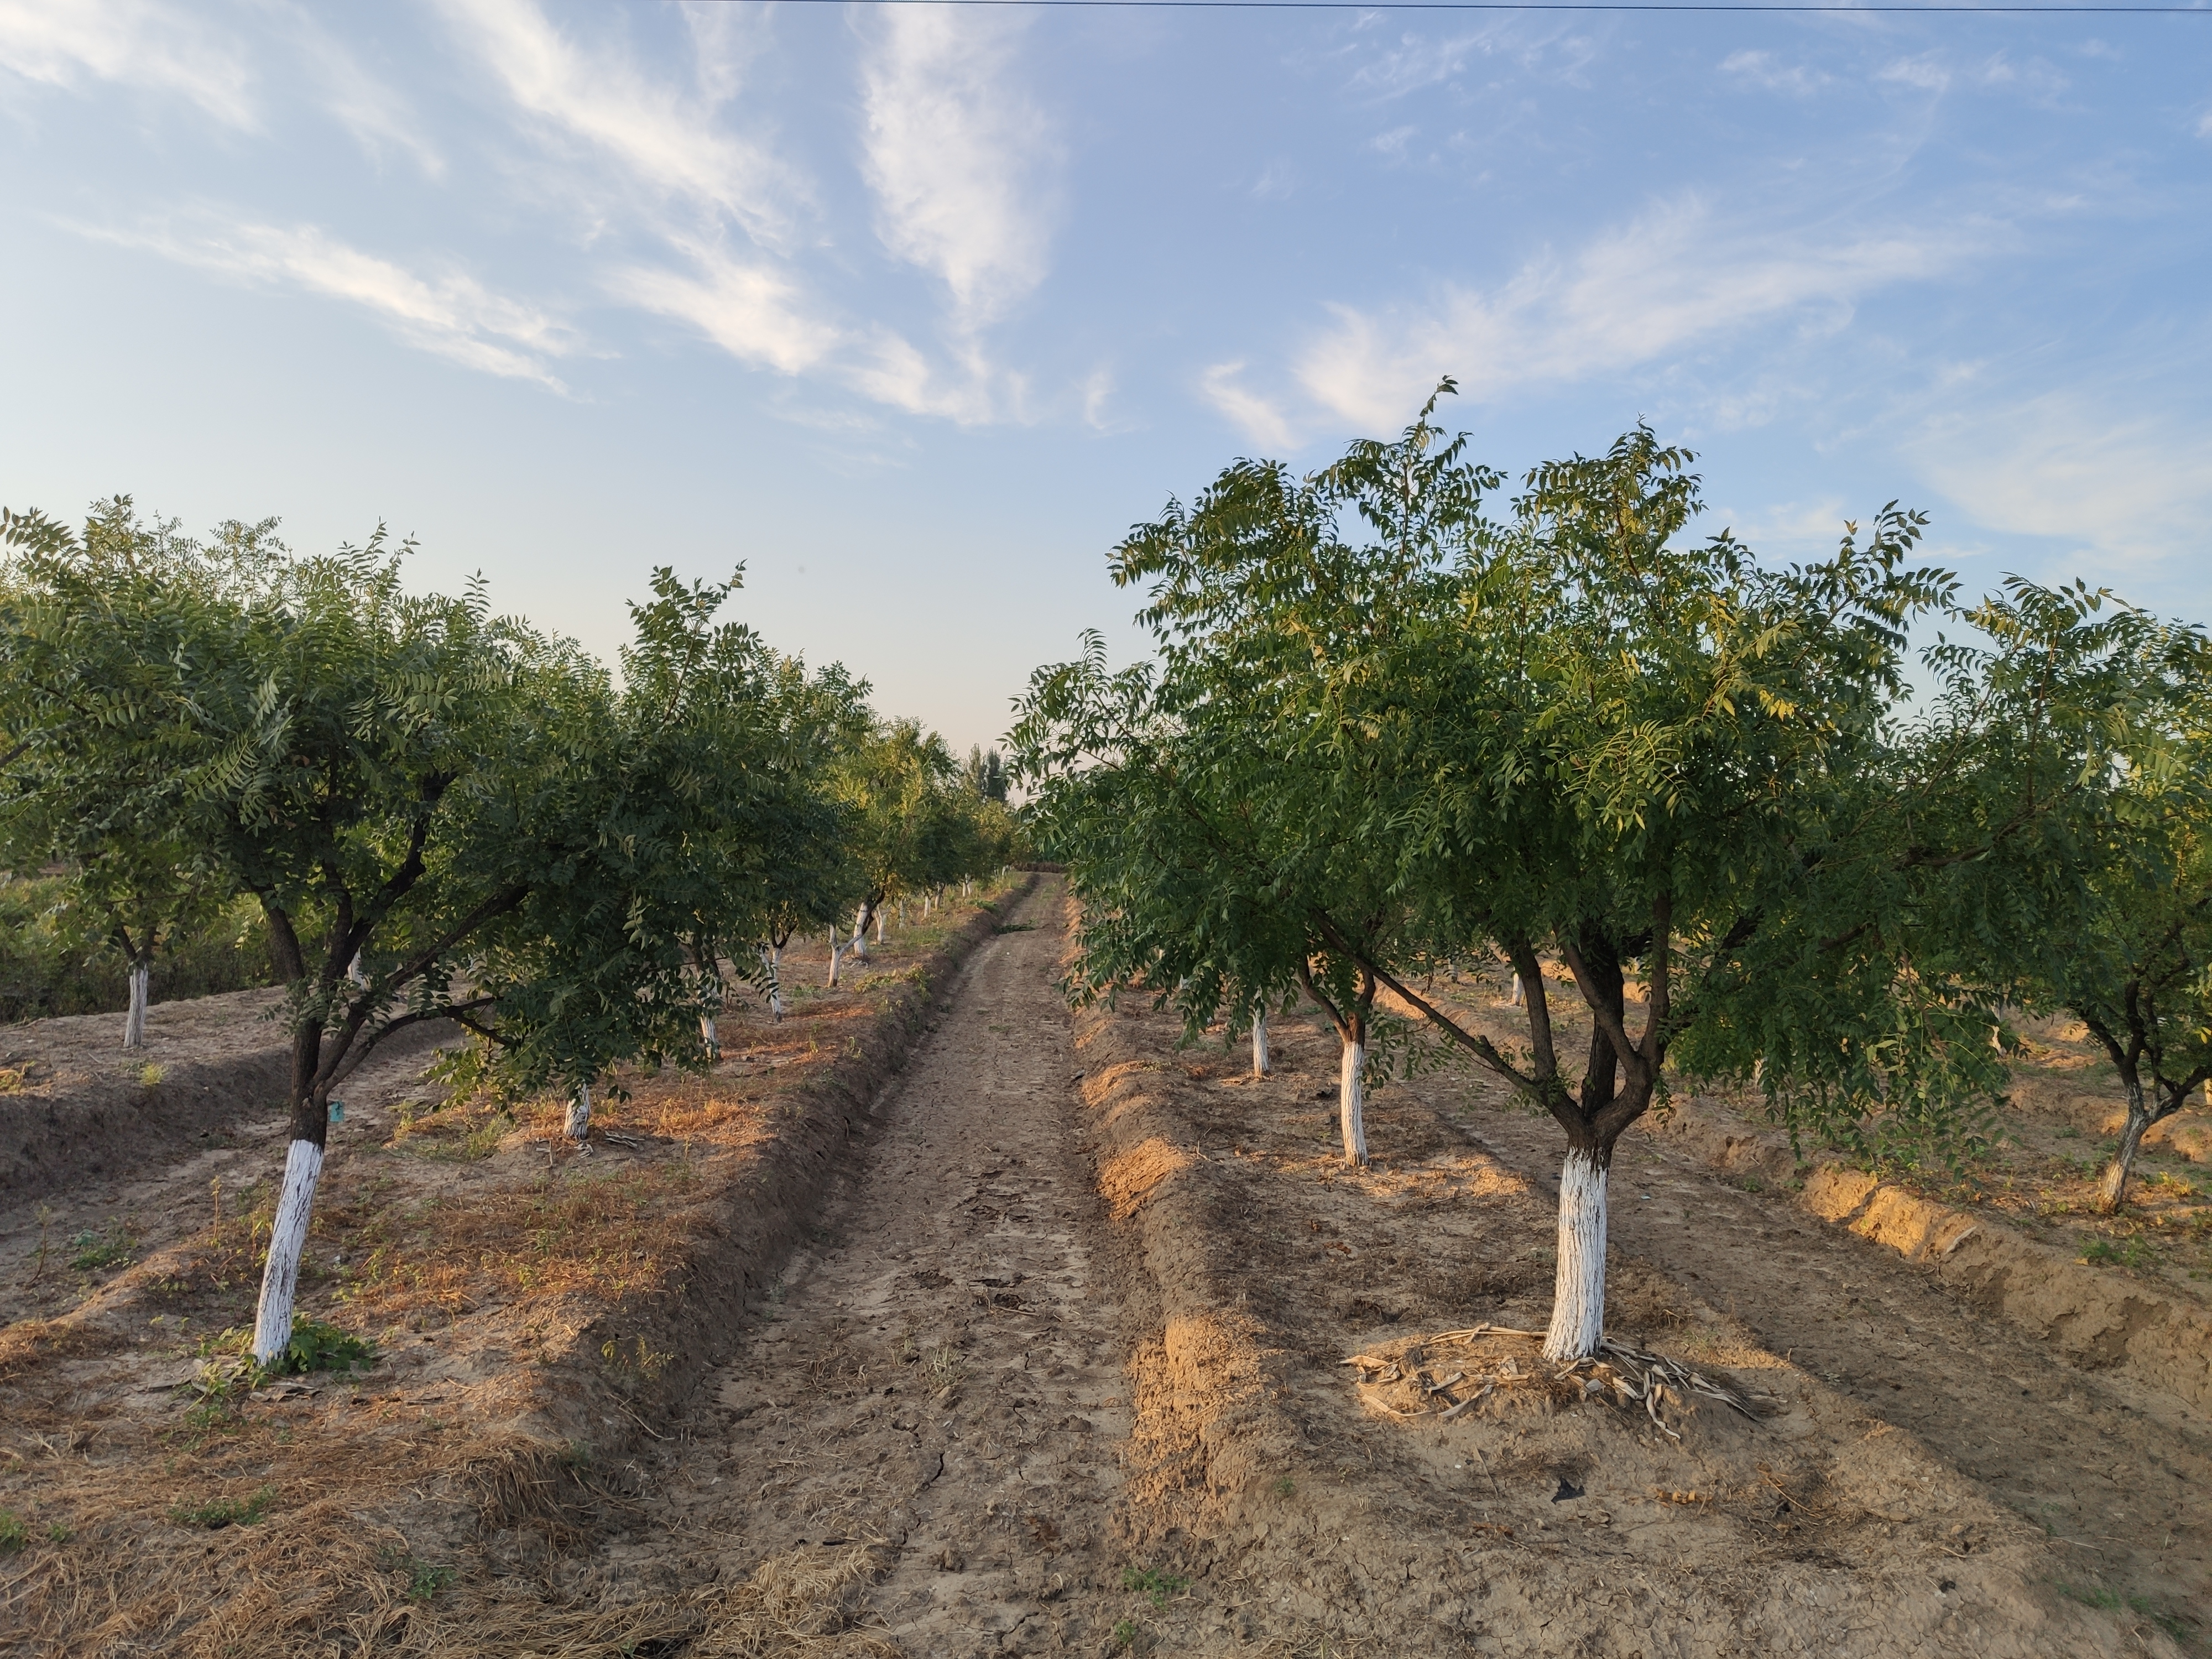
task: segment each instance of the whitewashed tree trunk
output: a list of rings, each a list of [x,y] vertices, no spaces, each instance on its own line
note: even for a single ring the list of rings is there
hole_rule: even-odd
[[[136,1049],[143,1047],[149,994],[150,965],[142,961],[131,964],[128,975],[129,998],[124,1045],[126,1049]]]
[[[289,1143],[285,1170],[274,1218],[260,1295],[252,1352],[256,1361],[266,1365],[284,1351],[291,1336],[298,1273],[312,1214],[313,1199],[325,1158],[324,1149],[308,1139],[296,1139]]]
[[[769,1006],[772,1021],[780,1023],[785,1011],[780,988],[780,948],[772,943],[767,948],[764,954],[768,967]]]
[[[836,927],[833,925],[830,932],[830,964],[826,986],[833,988],[838,986],[842,951],[838,942]]]
[[[849,954],[855,960],[866,960],[867,954],[866,933],[870,914],[870,907],[865,902],[857,907],[854,932],[848,943]]]
[[[356,952],[347,968],[347,976],[349,981],[358,988],[366,988],[370,981],[362,964],[360,954]]]
[[[1522,1005],[1524,999],[1524,987],[1520,975],[1516,972],[1513,976],[1510,999],[1510,1006],[1519,1006]]]
[[[1340,1121],[1346,1161],[1363,1166],[1368,1163],[1368,1151],[1364,1126],[1364,1103],[1361,1078],[1365,1055],[1364,1043],[1346,1041],[1342,1046],[1340,1086]]]
[[[592,1114],[592,1104],[588,1081],[576,1085],[569,1103],[566,1118],[565,1133],[572,1141],[583,1142],[588,1139]]]
[[[1542,1354],[1548,1360],[1565,1362],[1594,1356],[1602,1336],[1606,1269],[1607,1169],[1596,1154],[1581,1148],[1570,1148],[1563,1165],[1559,1200],[1554,1307]]]
[[[1264,1078],[1270,1073],[1270,1060],[1266,1009],[1262,1008],[1255,1015],[1252,1030],[1252,1073],[1255,1078]]]
[[[876,943],[880,945],[884,941],[885,914],[878,910],[875,918],[876,935]]]
[[[715,1017],[709,1014],[702,1016],[700,1022],[702,1042],[710,1056],[720,1056],[717,1023]]]

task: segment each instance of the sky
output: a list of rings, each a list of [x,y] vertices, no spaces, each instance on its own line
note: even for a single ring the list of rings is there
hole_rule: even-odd
[[[1459,384],[1443,417],[1510,477],[1547,459],[1599,450],[1639,419],[1698,453],[1710,513],[1774,562],[1815,556],[1893,498],[1929,512],[1929,552],[1979,592],[2012,574],[2089,580],[2166,614],[2212,622],[2212,14],[2173,16],[1466,13],[442,0],[313,6],[287,0],[0,0],[0,502],[68,514],[118,491],[191,529],[275,515],[301,552],[362,540],[380,523],[417,541],[413,580],[445,590],[481,570],[497,604],[612,656],[654,565],[716,580],[745,567],[734,610],[780,647],[866,675],[884,713],[921,715],[962,748],[998,737],[1030,671],[1099,626],[1122,658],[1141,647],[1106,563],[1117,538],[1243,455],[1320,465],[1354,437],[1394,434],[1444,374]]]

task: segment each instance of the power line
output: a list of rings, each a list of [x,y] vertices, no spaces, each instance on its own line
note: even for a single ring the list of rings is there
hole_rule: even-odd
[[[2212,5],[1938,3],[1762,3],[1756,0],[1729,4],[1719,0],[857,0],[872,5],[993,6],[1060,9],[1499,13],[1656,13],[1813,15],[1879,14],[1882,15],[2212,15]],[[797,0],[797,3],[844,4],[851,0]]]

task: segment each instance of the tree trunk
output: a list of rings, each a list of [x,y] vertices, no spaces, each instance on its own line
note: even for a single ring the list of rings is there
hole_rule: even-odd
[[[857,908],[854,932],[849,942],[849,952],[854,960],[865,961],[867,956],[866,931],[872,907],[865,901]]]
[[[879,910],[875,916],[876,937],[876,943],[880,945],[884,941],[885,914]]]
[[[831,988],[836,988],[839,981],[839,972],[842,953],[838,942],[836,927],[834,923],[830,929],[830,963],[826,986]]]
[[[313,1139],[297,1137],[290,1141],[265,1262],[252,1351],[256,1361],[267,1366],[286,1349],[291,1335],[297,1276],[312,1215],[313,1200],[325,1157],[324,1146]]]
[[[1364,1131],[1361,1076],[1365,1057],[1365,1045],[1361,1040],[1343,1040],[1340,1060],[1340,1122],[1346,1161],[1362,1167],[1368,1164],[1368,1151]]]
[[[1508,1006],[1518,1007],[1522,1005],[1524,999],[1524,987],[1521,975],[1516,972],[1513,977]]]
[[[2124,1205],[2125,1192],[2142,1137],[2153,1121],[2139,1076],[2126,1079],[2128,1104],[2127,1117],[2117,1153],[2100,1182],[2096,1207],[2100,1213],[2113,1214]]]
[[[780,1023],[784,1012],[780,987],[780,948],[772,942],[764,951],[769,979],[769,1000],[772,1022]]]
[[[566,1135],[573,1141],[580,1143],[587,1141],[592,1115],[592,1103],[587,1080],[576,1085],[568,1106],[565,1125]]]
[[[716,1018],[712,1013],[701,1016],[700,1023],[702,1042],[710,1058],[719,1058],[720,1053]]]
[[[1267,1077],[1270,1072],[1270,1060],[1266,1010],[1263,1006],[1255,1014],[1252,1029],[1252,1074],[1255,1079]]]
[[[1569,1150],[1562,1169],[1558,1212],[1554,1308],[1542,1353],[1547,1361],[1567,1362],[1594,1356],[1602,1338],[1606,1271],[1607,1195],[1610,1151],[1574,1146]]]
[[[127,1050],[143,1048],[149,995],[150,963],[141,959],[131,963],[128,975],[129,1000],[124,1046]]]

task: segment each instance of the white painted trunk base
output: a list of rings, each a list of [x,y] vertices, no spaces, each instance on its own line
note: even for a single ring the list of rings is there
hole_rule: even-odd
[[[857,908],[854,932],[849,942],[849,953],[854,960],[865,960],[867,955],[866,928],[869,915],[868,908],[864,904]]]
[[[1602,1338],[1607,1220],[1607,1171],[1588,1152],[1571,1148],[1562,1168],[1558,1217],[1554,1308],[1542,1352],[1547,1359],[1564,1362],[1594,1356]]]
[[[570,1100],[566,1118],[565,1131],[570,1139],[580,1143],[587,1139],[592,1115],[592,1105],[588,1083],[577,1085]]]
[[[830,963],[826,986],[833,988],[838,986],[842,952],[835,926],[830,931]]]
[[[700,1023],[702,1042],[710,1055],[719,1055],[719,1046],[717,1022],[713,1015],[702,1015]]]
[[[769,984],[769,999],[772,1021],[780,1022],[784,1012],[780,987],[780,949],[771,944],[763,952],[768,969]]]
[[[876,943],[879,945],[884,944],[886,919],[884,914],[879,911],[875,917],[876,936]]]
[[[1348,1162],[1364,1166],[1369,1160],[1364,1124],[1364,1102],[1361,1077],[1366,1051],[1364,1043],[1345,1042],[1342,1047],[1340,1086],[1340,1120],[1345,1157]]]
[[[266,1365],[286,1348],[291,1335],[297,1278],[325,1152],[310,1140],[295,1139],[289,1143],[283,1178],[274,1218],[258,1304],[252,1353],[257,1361]]]
[[[149,994],[150,969],[149,963],[140,963],[131,966],[129,975],[129,1001],[124,1043],[127,1050],[143,1047]]]
[[[1266,1012],[1263,1008],[1255,1016],[1252,1030],[1252,1073],[1255,1078],[1267,1077],[1271,1070]]]
[[[1521,976],[1516,973],[1513,977],[1509,1002],[1511,1006],[1521,1006],[1524,1000],[1524,988]]]

